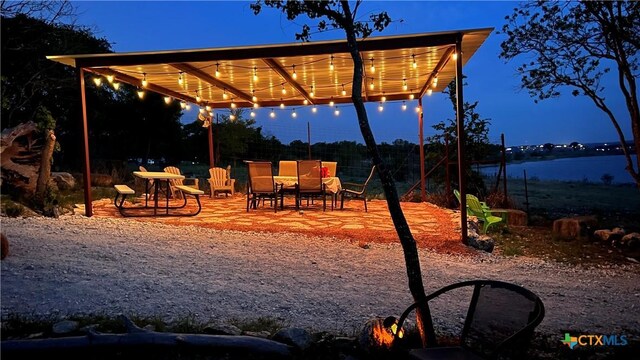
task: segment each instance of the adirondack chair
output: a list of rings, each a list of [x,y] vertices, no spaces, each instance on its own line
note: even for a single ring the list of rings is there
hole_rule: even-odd
[[[493,216],[491,213],[490,209],[486,209],[482,207],[482,205],[476,196],[467,193],[466,198],[467,206],[467,210],[469,215],[476,216],[479,220],[483,222],[483,234],[485,234],[490,226],[503,220],[501,217]]]
[[[188,181],[193,182],[193,187],[199,190],[199,179],[195,178],[186,178],[183,180],[170,180],[170,185],[171,197],[176,198],[182,198],[182,193],[175,187],[179,186],[184,185],[184,181]],[[181,175],[180,171],[177,167],[169,166],[164,168],[164,171],[169,173]]]
[[[226,197],[230,192],[232,196],[234,195],[235,179],[230,179],[230,165],[226,169],[218,167],[214,167],[209,169],[210,177],[208,180],[210,187],[210,197],[214,197],[217,193],[224,192]]]
[[[453,192],[455,196],[458,201],[459,204],[460,202],[460,192],[456,189],[454,189]],[[482,208],[488,211],[490,210],[489,206],[484,202],[480,201]],[[467,208],[467,214],[470,215],[472,215],[469,213],[468,206]]]

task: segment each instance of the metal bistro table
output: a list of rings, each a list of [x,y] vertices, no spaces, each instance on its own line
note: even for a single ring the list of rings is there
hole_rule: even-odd
[[[166,215],[168,215],[170,207],[169,206],[170,180],[184,180],[186,176],[165,172],[150,172],[134,171],[132,175],[145,180],[145,193],[149,194],[149,190],[153,187],[154,197],[154,216],[157,215],[158,205],[158,196],[160,191],[161,183],[166,183],[166,206],[165,204]],[[148,195],[145,199],[145,208],[148,208]],[[153,185],[149,185],[150,180],[154,180]]]

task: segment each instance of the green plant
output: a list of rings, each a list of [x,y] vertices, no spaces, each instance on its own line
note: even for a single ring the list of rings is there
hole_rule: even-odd
[[[243,331],[248,331],[255,332],[266,331],[272,334],[274,334],[287,326],[282,320],[269,317],[261,317],[254,319],[231,319],[229,322]]]
[[[4,206],[4,211],[7,216],[12,217],[16,217],[23,216],[25,212],[25,207],[18,203],[16,203],[12,201],[8,201]]]

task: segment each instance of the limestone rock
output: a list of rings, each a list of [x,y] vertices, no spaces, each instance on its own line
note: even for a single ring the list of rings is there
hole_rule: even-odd
[[[559,219],[554,221],[552,235],[554,239],[565,240],[570,240],[579,239],[577,240],[587,239],[597,224],[597,220],[595,216],[579,216],[575,217],[570,217]]]
[[[639,247],[640,247],[640,233],[636,232],[634,232],[626,235],[621,238],[620,243],[623,246],[631,250],[635,249]]]
[[[56,185],[59,190],[68,190],[72,189],[76,186],[76,182],[74,177],[70,173],[64,172],[51,172],[51,181]]]
[[[272,340],[273,340],[294,346],[299,349],[303,351],[307,350],[312,344],[312,337],[310,333],[304,329],[298,328],[287,328],[279,331],[273,336]]]
[[[53,333],[59,335],[63,335],[71,333],[79,329],[79,324],[77,321],[67,320],[63,320],[53,325]]]

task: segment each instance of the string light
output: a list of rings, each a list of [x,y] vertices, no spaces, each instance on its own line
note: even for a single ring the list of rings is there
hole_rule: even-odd
[[[253,106],[254,109],[256,109],[260,106],[259,105],[258,103],[254,103]]]
[[[212,117],[213,117],[214,113],[213,112],[209,112],[209,116]]]
[[[411,94],[409,95],[409,99],[412,100],[416,97],[415,96],[413,93],[413,89],[410,90]]]
[[[106,77],[109,83],[113,83],[115,77],[113,76],[115,75],[107,75]]]
[[[438,81],[438,77],[437,75],[433,78],[432,82],[432,86],[434,89],[437,85]]]
[[[308,105],[308,103],[309,103],[307,99],[304,99],[303,102],[304,105]]]
[[[372,74],[375,73],[374,59],[373,58],[370,59],[371,61],[370,71]]]
[[[416,106],[415,111],[416,113],[420,113],[421,110],[419,106]]]
[[[227,88],[223,89],[223,94],[222,96],[224,100],[227,100],[228,98],[228,94],[226,93],[226,89]]]
[[[181,101],[180,104],[181,109],[185,109],[187,105],[185,101]]]
[[[199,110],[200,113],[203,114],[206,112],[204,108],[200,107]]]
[[[184,82],[183,76],[183,72],[181,71],[180,73],[179,71],[178,84],[182,86]]]
[[[280,107],[282,109],[286,108],[285,107],[285,104],[282,102],[281,102]],[[280,100],[282,101],[282,99]]]
[[[230,105],[232,109],[234,109],[238,106],[236,104],[232,99],[231,105]]]
[[[186,104],[186,108],[184,108],[188,111],[191,110],[191,105],[190,104]]]
[[[275,118],[275,113],[273,109],[272,109],[270,113],[270,117],[273,118]]]
[[[406,91],[408,88],[407,81],[406,83],[406,78],[404,78],[403,81],[403,91]]]
[[[201,98],[199,95],[198,90],[196,90],[196,97],[195,99],[197,103],[200,103],[202,99]]]
[[[93,78],[93,82],[94,82],[96,86],[100,86],[102,83],[102,79],[99,77],[95,77]]]
[[[205,107],[206,111],[209,112],[213,109],[211,107],[208,103]]]
[[[297,114],[294,107],[292,114],[292,117],[295,118],[297,117]]]
[[[427,95],[431,96],[433,91],[431,90],[433,89],[427,89],[426,94],[427,92]]]
[[[313,106],[315,107],[312,107],[311,111],[314,113],[318,112],[317,111],[317,107]]]
[[[378,111],[381,112],[382,112],[384,108],[382,104],[382,102],[380,102],[378,107]]]
[[[253,111],[250,112],[250,117],[253,118],[257,117],[256,116],[256,113]]]
[[[229,118],[232,122],[233,121],[237,118],[236,117],[232,112],[229,116]]]
[[[220,77],[219,67],[219,63],[216,63],[215,77],[218,78]]]
[[[297,78],[297,74],[295,69],[295,65],[292,65],[293,71],[292,77],[295,81]]]
[[[402,109],[404,112],[407,108],[406,102],[404,101],[402,101]]]
[[[253,81],[256,82],[258,81],[257,67],[255,65],[253,69],[254,70],[253,75]]]
[[[337,117],[340,113],[340,112],[337,106],[336,105],[334,113]]]
[[[146,73],[143,73],[143,78],[141,83],[144,88],[146,88],[148,84],[147,78],[146,77]]]
[[[342,86],[342,95],[344,96],[346,95],[346,91],[343,83]]]
[[[137,90],[138,97],[141,99],[143,99],[145,95],[145,91],[139,88]]]
[[[381,99],[381,102],[386,102],[386,96],[385,96],[383,91],[383,95]]]
[[[281,91],[283,95],[286,95],[286,90],[283,82],[282,84],[282,91]]]
[[[255,90],[252,90],[252,101],[255,103],[257,100],[257,96],[255,94]]]
[[[412,65],[415,70],[417,67],[417,63],[415,58],[415,54],[412,54],[413,61]]]
[[[329,103],[330,106],[333,107],[335,103],[334,104],[333,97],[331,97],[331,99]]]
[[[310,97],[314,97],[315,93],[314,95],[314,87],[315,86],[311,85],[311,89],[310,94],[309,92]]]
[[[171,100],[171,97],[169,96],[165,96],[164,99],[165,104],[168,104],[166,105],[170,104]]]
[[[330,63],[329,67],[330,71],[333,71],[334,69],[334,65],[333,61],[334,57],[332,54],[330,57]]]
[[[452,58],[455,62],[456,61],[458,56],[457,53],[458,52],[453,52],[452,54]]]
[[[121,84],[117,82],[115,82],[111,85],[113,85],[113,87],[116,91],[119,90]]]
[[[374,90],[375,87],[374,82],[374,78],[371,78],[371,81],[369,87],[370,90]]]

